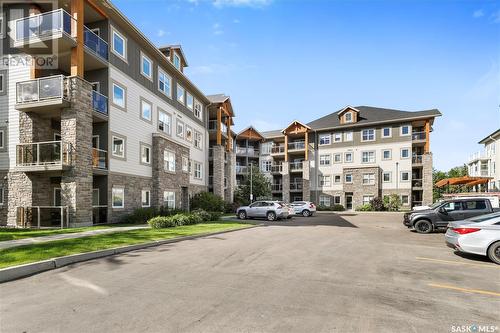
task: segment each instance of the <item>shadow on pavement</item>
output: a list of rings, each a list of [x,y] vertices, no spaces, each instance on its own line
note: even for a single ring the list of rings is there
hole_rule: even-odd
[[[351,223],[345,219],[341,216],[337,215],[318,215],[310,217],[293,217],[292,219],[288,219],[275,221],[268,221],[264,219],[258,219],[246,220],[243,222],[265,226],[282,226],[286,227],[301,226],[328,226],[341,227],[358,228],[357,226]],[[243,221],[235,219],[237,221]]]
[[[493,263],[488,257],[474,254],[465,253],[457,251],[455,251],[454,254],[465,259],[471,260],[479,262],[490,263],[494,264]]]

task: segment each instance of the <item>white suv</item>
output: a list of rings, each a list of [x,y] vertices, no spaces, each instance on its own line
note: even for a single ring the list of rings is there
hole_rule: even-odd
[[[307,217],[312,216],[316,211],[316,207],[314,203],[306,201],[296,201],[291,203],[292,208],[294,209],[294,213],[298,215],[303,215],[301,216]]]
[[[280,203],[275,201],[257,201],[247,206],[243,206],[238,208],[236,212],[238,218],[241,219],[251,218],[258,217],[266,218],[267,220],[272,221],[279,219],[287,218],[289,214],[288,208]]]

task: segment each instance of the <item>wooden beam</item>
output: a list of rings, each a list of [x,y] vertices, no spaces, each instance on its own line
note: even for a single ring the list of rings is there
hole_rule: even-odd
[[[226,121],[227,137],[227,150],[228,152],[231,151],[232,143],[232,139],[230,130],[231,126],[231,117],[226,117]]]
[[[71,0],[71,15],[76,21],[76,38],[77,44],[71,51],[71,76],[77,76],[83,79],[84,75],[84,0]]]
[[[307,162],[308,158],[308,133],[306,130],[305,137],[305,159]]]
[[[31,79],[34,79],[39,77],[40,70],[36,67],[36,63],[34,60],[32,63],[31,61],[30,71],[30,75]],[[41,13],[40,7],[37,5],[34,4],[30,6],[29,10],[29,14],[30,16],[37,15]]]
[[[220,106],[217,110],[217,126],[216,139],[217,145],[221,145],[222,143],[222,131],[221,127],[222,119],[222,111]]]
[[[97,12],[102,16],[105,18],[109,18],[109,16],[99,7],[95,4],[93,0],[85,0],[86,3]]]
[[[285,134],[285,162],[289,161],[288,160],[288,136],[289,135]]]
[[[425,136],[426,140],[425,142],[424,151],[425,153],[429,153],[430,151],[430,120],[426,120],[425,125]]]

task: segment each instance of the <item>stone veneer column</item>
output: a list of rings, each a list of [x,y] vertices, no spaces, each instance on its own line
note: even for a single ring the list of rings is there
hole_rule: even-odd
[[[425,153],[422,158],[423,169],[422,170],[422,186],[423,190],[422,205],[431,205],[433,202],[433,158],[432,153]]]
[[[213,193],[223,198],[225,197],[224,181],[225,171],[225,153],[224,155],[225,150],[224,146],[220,145],[214,145],[213,148]]]
[[[310,162],[308,161],[304,161],[303,164],[303,177],[302,175],[303,181],[303,188],[302,199],[305,201],[310,201],[311,195],[311,188],[310,183],[311,185],[310,176]]]
[[[227,187],[225,190],[225,201],[231,203],[234,201],[234,191],[236,183],[236,172],[235,168],[236,164],[236,156],[235,152],[229,151],[231,152],[227,152],[227,162],[225,166],[226,170],[225,174],[227,178]]]
[[[290,181],[289,166],[289,162],[283,161],[282,164],[282,188],[283,194],[282,198],[284,202],[290,202]]]
[[[93,126],[92,111],[92,89],[89,83],[77,77],[70,77],[68,82],[71,99],[71,107],[64,109],[61,113],[61,136],[64,145],[71,144],[72,154],[72,166],[70,169],[63,171],[61,181],[61,197],[62,205],[68,206],[70,225],[73,226],[92,225],[92,188],[93,182],[92,159],[92,130]]]

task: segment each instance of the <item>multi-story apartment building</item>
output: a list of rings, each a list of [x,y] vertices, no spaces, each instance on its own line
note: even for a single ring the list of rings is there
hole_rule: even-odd
[[[287,201],[304,200],[311,200],[326,206],[342,203],[348,210],[368,202],[375,197],[381,197],[394,193],[400,196],[405,207],[432,203],[432,154],[430,150],[430,135],[434,118],[442,115],[437,109],[413,112],[363,106],[355,107],[348,107],[306,124],[295,120],[283,130],[261,132],[264,139],[260,146],[260,169],[271,179],[273,198]]]
[[[476,177],[489,177],[491,178],[488,183],[484,185],[486,191],[498,191],[500,188],[500,170],[497,170],[497,165],[500,165],[500,154],[497,154],[497,151],[500,151],[500,130],[496,130],[496,131],[487,136],[478,143],[484,145],[483,150],[475,153],[470,156],[467,164],[469,176]]]
[[[236,184],[238,187],[249,171],[251,166],[259,167],[259,162],[261,143],[264,140],[264,136],[251,126],[238,133],[235,140],[236,170]]]
[[[157,47],[115,7],[107,0],[64,0],[60,1],[5,1],[1,10],[1,52],[9,65],[0,68],[0,224],[37,225],[81,225],[100,222],[115,222],[135,208],[164,205],[173,208],[186,208],[189,194],[207,190],[209,167],[209,113],[215,112],[218,122],[214,147],[214,162],[221,163],[219,157],[231,152],[231,136],[222,130],[222,120],[229,133],[233,112],[228,98],[208,98],[183,74],[188,61],[179,45]],[[38,62],[26,63],[20,61],[28,56],[37,57],[42,55],[53,60],[52,66],[40,66]],[[218,195],[224,190],[220,180],[214,181]],[[230,140],[222,139],[227,134]]]

